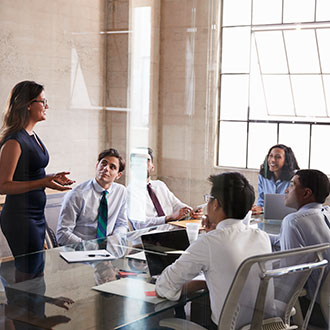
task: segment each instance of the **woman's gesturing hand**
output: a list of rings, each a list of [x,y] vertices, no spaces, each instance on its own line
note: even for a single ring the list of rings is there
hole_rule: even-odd
[[[69,186],[76,182],[72,180],[67,177],[68,174],[70,174],[70,172],[59,172],[59,173],[47,175],[45,178],[46,183],[45,186],[46,187],[57,190],[61,191],[70,190],[71,188],[67,186]]]

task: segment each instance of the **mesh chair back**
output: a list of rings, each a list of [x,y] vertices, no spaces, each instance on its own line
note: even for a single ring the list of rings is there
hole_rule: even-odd
[[[329,271],[324,280],[320,290],[320,302],[321,308],[324,318],[328,324],[329,326],[330,314],[330,271]]]
[[[290,329],[290,314],[298,296],[312,272],[318,271],[319,280],[317,284],[316,290],[318,290],[324,270],[328,262],[323,259],[322,252],[329,248],[330,244],[322,244],[314,246],[267,254],[251,257],[242,262],[236,274],[222,309],[218,326],[218,329],[226,329],[230,330],[239,329]],[[308,311],[306,316],[304,324],[302,329],[306,328],[311,311]],[[316,291],[311,303],[314,304],[317,292]],[[304,259],[304,263],[298,263]]]

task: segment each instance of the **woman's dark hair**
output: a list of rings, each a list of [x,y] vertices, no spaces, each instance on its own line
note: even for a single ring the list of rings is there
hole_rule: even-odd
[[[153,152],[152,148],[148,147],[148,153],[151,159],[151,162],[153,162]]]
[[[237,172],[229,172],[216,175],[210,175],[209,180],[212,184],[211,195],[217,199],[220,205],[223,209],[227,217],[232,218],[238,219],[242,219],[246,216],[247,212],[251,209],[255,199],[255,194],[254,189],[245,177],[241,174]]]
[[[25,128],[28,123],[29,119],[29,114],[28,107],[35,98],[37,98],[45,88],[43,86],[33,81],[22,81],[14,86],[11,91],[7,106],[4,112],[3,124],[1,129],[0,142],[2,143],[6,137],[15,132],[21,130],[19,129]]]
[[[119,172],[123,172],[125,168],[125,164],[126,165],[125,161],[116,149],[112,148],[104,150],[98,155],[98,162],[102,160],[103,158],[108,157],[114,157],[118,159],[119,161]]]
[[[272,149],[277,148],[284,150],[285,156],[285,162],[282,168],[280,176],[280,180],[285,181],[290,181],[293,176],[295,173],[295,171],[300,169],[294,154],[291,148],[286,146],[282,144],[278,144],[271,147],[268,152],[263,163],[262,165],[261,163],[259,174],[268,179],[270,179],[274,176],[273,172],[270,171],[268,165],[268,157],[272,150]]]
[[[327,176],[322,172],[318,170],[310,169],[306,169],[304,170],[300,170],[294,175],[298,176],[300,184],[303,188],[309,188],[312,192],[316,202],[320,203],[324,203],[325,200],[329,194],[330,188],[329,180]]]

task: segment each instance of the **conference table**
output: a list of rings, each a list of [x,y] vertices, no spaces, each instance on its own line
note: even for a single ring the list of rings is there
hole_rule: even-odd
[[[79,243],[38,252],[44,256],[44,275],[18,282],[15,280],[15,260],[2,262],[0,270],[0,277],[3,289],[0,298],[0,328],[4,328],[10,324],[18,329],[26,329],[27,323],[31,329],[149,329],[154,317],[162,315],[167,318],[175,307],[182,306],[188,301],[193,301],[207,294],[202,290],[174,302],[165,300],[155,302],[150,300],[157,300],[148,271],[146,261],[142,259],[132,259],[131,256],[143,251],[141,243],[141,235],[154,230],[162,231],[178,229],[178,227],[166,224],[154,228],[150,228],[129,232],[124,235],[114,235],[101,240],[86,241]],[[126,293],[122,295],[96,290],[92,287],[107,285],[114,281],[120,281],[121,285],[125,285]],[[91,254],[90,261],[76,259],[76,262],[67,262],[61,255],[72,251],[76,255],[86,250]],[[105,249],[111,256],[111,260],[95,260],[94,254],[90,251],[95,251],[96,258],[100,249]],[[266,224],[259,221],[257,226],[266,228]],[[141,293],[141,284],[149,286]],[[18,258],[27,258],[23,255]]]
[[[142,251],[141,244],[141,235],[152,230],[162,231],[173,230],[174,226],[166,225],[130,232],[125,235],[114,235],[101,240],[88,241],[38,252],[44,255],[44,275],[15,283],[15,261],[8,261],[1,264],[0,273],[3,293],[0,297],[3,314],[0,318],[0,329],[4,322],[13,322],[16,327],[24,329],[26,324],[36,327],[32,329],[129,329],[148,328],[148,322],[151,317],[168,311],[189,301],[205,295],[204,291],[196,292],[176,302],[165,300],[155,303],[148,300],[157,298],[149,287],[145,291],[146,299],[134,297],[134,292],[138,289],[141,296],[141,288],[137,284],[151,282],[146,261],[130,258],[131,255]],[[97,260],[92,256],[90,261],[81,261],[69,263],[59,254],[65,252],[98,251],[105,248],[111,255],[111,260]],[[125,296],[97,291],[92,287],[124,279],[130,296]],[[26,258],[26,256],[21,256],[17,258]]]

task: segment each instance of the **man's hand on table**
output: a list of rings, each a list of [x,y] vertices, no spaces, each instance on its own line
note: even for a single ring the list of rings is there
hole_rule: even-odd
[[[193,210],[189,207],[184,207],[176,211],[170,215],[165,217],[165,221],[166,223],[170,221],[175,221],[180,220],[188,215]]]
[[[263,207],[257,205],[253,205],[251,211],[252,209],[252,214],[254,215],[258,215],[262,213],[263,213]]]

